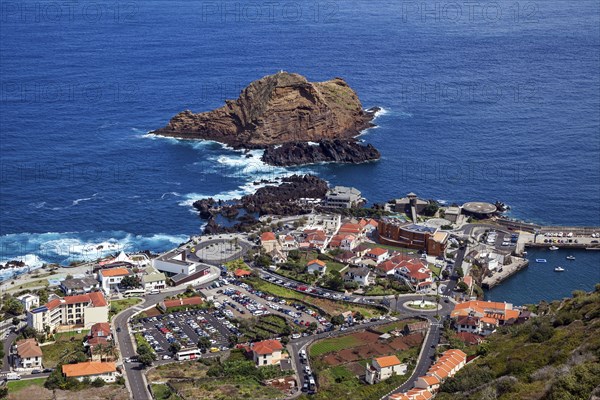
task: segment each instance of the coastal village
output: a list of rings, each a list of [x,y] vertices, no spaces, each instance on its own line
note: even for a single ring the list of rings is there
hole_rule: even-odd
[[[395,400],[433,399],[445,381],[474,359],[483,343],[500,328],[522,324],[537,315],[529,309],[502,302],[484,301],[484,291],[528,266],[527,247],[597,248],[599,228],[546,228],[502,218],[502,204],[473,202],[445,207],[412,193],[367,210],[359,189],[337,186],[328,189],[323,198],[299,197],[290,201],[312,210],[294,215],[261,215],[253,230],[199,235],[163,254],[118,252],[109,257],[76,263],[68,267],[48,266],[3,283],[2,336],[4,343],[3,376],[7,382],[42,378],[46,387],[73,391],[90,386],[121,385],[134,399],[159,398],[166,392],[184,398],[198,398],[198,388],[193,385],[165,383],[165,376],[180,363],[204,359],[204,368],[213,368],[216,358],[230,367],[246,362],[254,367],[259,385],[271,391],[263,398],[292,398],[309,395],[326,398],[339,390],[331,379],[333,370],[359,382],[353,390]],[[154,365],[152,373],[143,370]]]

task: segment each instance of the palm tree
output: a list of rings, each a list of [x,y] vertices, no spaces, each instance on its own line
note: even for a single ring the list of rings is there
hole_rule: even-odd
[[[90,353],[99,355],[100,359],[100,361],[102,361],[102,357],[105,352],[105,346],[101,343],[99,343],[94,346],[90,348]]]
[[[110,342],[109,341],[105,347],[105,354],[107,355],[107,359],[114,360],[118,358],[119,352],[114,342]]]

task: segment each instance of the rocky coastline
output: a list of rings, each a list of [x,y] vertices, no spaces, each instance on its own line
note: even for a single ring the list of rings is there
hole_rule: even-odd
[[[345,163],[352,163],[357,164],[377,160],[381,157],[378,150],[370,144],[362,145],[354,140],[349,140],[337,139],[335,140],[323,140],[316,143],[299,142],[289,143],[279,146],[269,146],[262,155],[262,161],[270,165],[279,166],[293,166],[328,162]]]
[[[209,198],[197,200],[193,203],[193,207],[198,211],[201,218],[207,220],[205,234],[213,234],[250,231],[259,223],[257,217],[264,215],[276,215],[283,216],[308,214],[311,210],[311,206],[300,201],[301,198],[310,198],[323,199],[327,193],[328,187],[327,182],[315,176],[309,175],[295,175],[281,179],[281,184],[275,186],[271,185],[259,188],[255,193],[244,196],[240,199],[226,202]],[[234,223],[229,226],[220,225],[216,220],[219,215]],[[240,216],[241,210],[245,212]]]

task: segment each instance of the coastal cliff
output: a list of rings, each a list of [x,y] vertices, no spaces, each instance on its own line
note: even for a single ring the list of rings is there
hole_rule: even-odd
[[[203,139],[217,141],[236,148],[266,148],[270,146],[301,142],[318,142],[322,140],[349,139],[358,135],[360,131],[373,126],[371,122],[378,108],[364,111],[356,93],[343,79],[337,78],[324,82],[310,82],[299,74],[280,72],[253,82],[243,90],[237,100],[227,100],[224,106],[215,110],[196,114],[188,110],[182,112],[173,117],[165,127],[151,132],[158,135],[190,139]],[[355,162],[347,157],[340,157],[349,160],[344,162]],[[283,149],[275,154],[283,154]]]

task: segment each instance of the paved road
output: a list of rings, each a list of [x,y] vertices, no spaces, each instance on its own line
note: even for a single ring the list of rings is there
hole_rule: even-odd
[[[112,323],[115,329],[116,337],[122,359],[135,356],[136,354],[133,336],[130,334],[128,320],[133,315],[141,310],[155,305],[161,301],[166,297],[182,293],[186,289],[181,289],[176,291],[165,291],[159,294],[153,295],[147,295],[144,302],[132,308],[127,309],[115,317]],[[133,400],[146,400],[152,398],[148,390],[144,374],[145,371],[141,363],[123,363],[126,378]],[[116,328],[120,328],[120,332],[116,332]]]
[[[9,372],[10,370],[10,363],[8,358],[10,353],[10,346],[11,348],[13,342],[16,338],[18,333],[12,332],[11,331],[3,342],[4,355],[2,367],[2,372]]]

